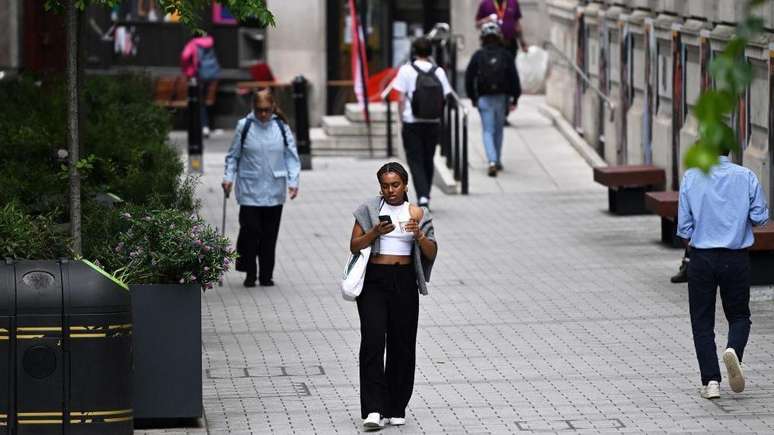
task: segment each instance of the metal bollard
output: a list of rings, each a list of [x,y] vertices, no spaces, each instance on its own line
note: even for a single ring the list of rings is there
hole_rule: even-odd
[[[301,74],[293,79],[292,84],[292,88],[295,111],[295,132],[298,151],[301,162],[301,170],[312,170],[311,153],[311,144],[309,130],[309,111],[307,94],[308,82]]]
[[[393,157],[393,143],[392,120],[392,104],[389,93],[385,99],[386,111],[386,130],[387,138],[386,136],[387,153],[387,157]]]
[[[202,160],[203,148],[201,110],[201,90],[196,77],[190,77],[188,84],[188,165],[189,172],[203,173],[203,165]]]

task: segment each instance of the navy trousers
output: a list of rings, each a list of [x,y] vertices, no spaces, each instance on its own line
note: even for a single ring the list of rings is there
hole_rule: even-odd
[[[688,279],[690,314],[694,343],[700,369],[702,385],[706,385],[710,381],[721,381],[721,376],[715,342],[715,317],[716,295],[719,286],[723,309],[729,325],[727,348],[733,348],[741,362],[748,339],[751,325],[749,304],[750,296],[750,263],[748,250],[709,249],[698,249],[692,248],[688,265]]]

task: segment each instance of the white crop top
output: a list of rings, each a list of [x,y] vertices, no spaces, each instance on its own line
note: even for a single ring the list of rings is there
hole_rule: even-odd
[[[380,210],[379,215],[389,215],[396,228],[389,233],[380,236],[380,254],[385,255],[410,256],[412,251],[414,234],[403,230],[404,227],[411,218],[410,216],[409,203],[405,202],[401,205],[397,206],[393,206],[385,202]]]

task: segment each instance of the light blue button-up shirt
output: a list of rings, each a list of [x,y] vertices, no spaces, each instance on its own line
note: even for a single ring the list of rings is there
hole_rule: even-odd
[[[708,175],[697,169],[690,169],[685,174],[680,189],[677,232],[677,236],[689,240],[692,247],[703,249],[719,248],[742,249],[750,247],[754,241],[752,226],[764,225],[768,221],[769,211],[761,186],[755,174],[747,168],[731,163],[728,157],[720,156],[720,163],[712,168]]]
[[[275,206],[285,203],[288,186],[298,188],[300,168],[300,162],[293,133],[284,122],[280,122],[287,138],[288,146],[284,145],[282,134],[274,118],[266,123],[260,122],[251,112],[247,117],[240,120],[237,125],[233,140],[225,159],[224,181],[235,182],[235,192],[237,201],[240,205],[255,206]],[[245,139],[244,144],[240,144],[242,131],[248,118],[252,119],[252,124]]]

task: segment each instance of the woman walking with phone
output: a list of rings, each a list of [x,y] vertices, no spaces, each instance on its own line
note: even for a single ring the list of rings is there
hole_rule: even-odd
[[[416,351],[416,340],[419,308],[418,293],[426,294],[432,266],[436,257],[437,249],[432,221],[428,210],[408,203],[408,173],[400,163],[390,162],[381,167],[377,173],[381,195],[368,200],[356,209],[350,245],[351,252],[356,253],[371,245],[371,254],[366,271],[362,292],[357,299],[357,303],[361,326],[361,344],[359,353],[361,414],[365,429],[372,430],[383,428],[385,418],[392,425],[405,425],[405,411],[413,391]],[[386,366],[384,359],[386,347]]]
[[[298,195],[300,165],[295,140],[284,116],[278,109],[269,89],[255,92],[253,112],[238,122],[233,140],[225,159],[225,170],[222,186],[227,196],[236,182],[236,198],[240,206],[239,217],[240,228],[237,243],[238,258],[236,270],[247,272],[244,287],[256,287],[256,278],[261,286],[273,286],[273,271],[275,263],[275,251],[283,205],[288,194],[292,200]],[[260,266],[256,268],[256,256]]]

